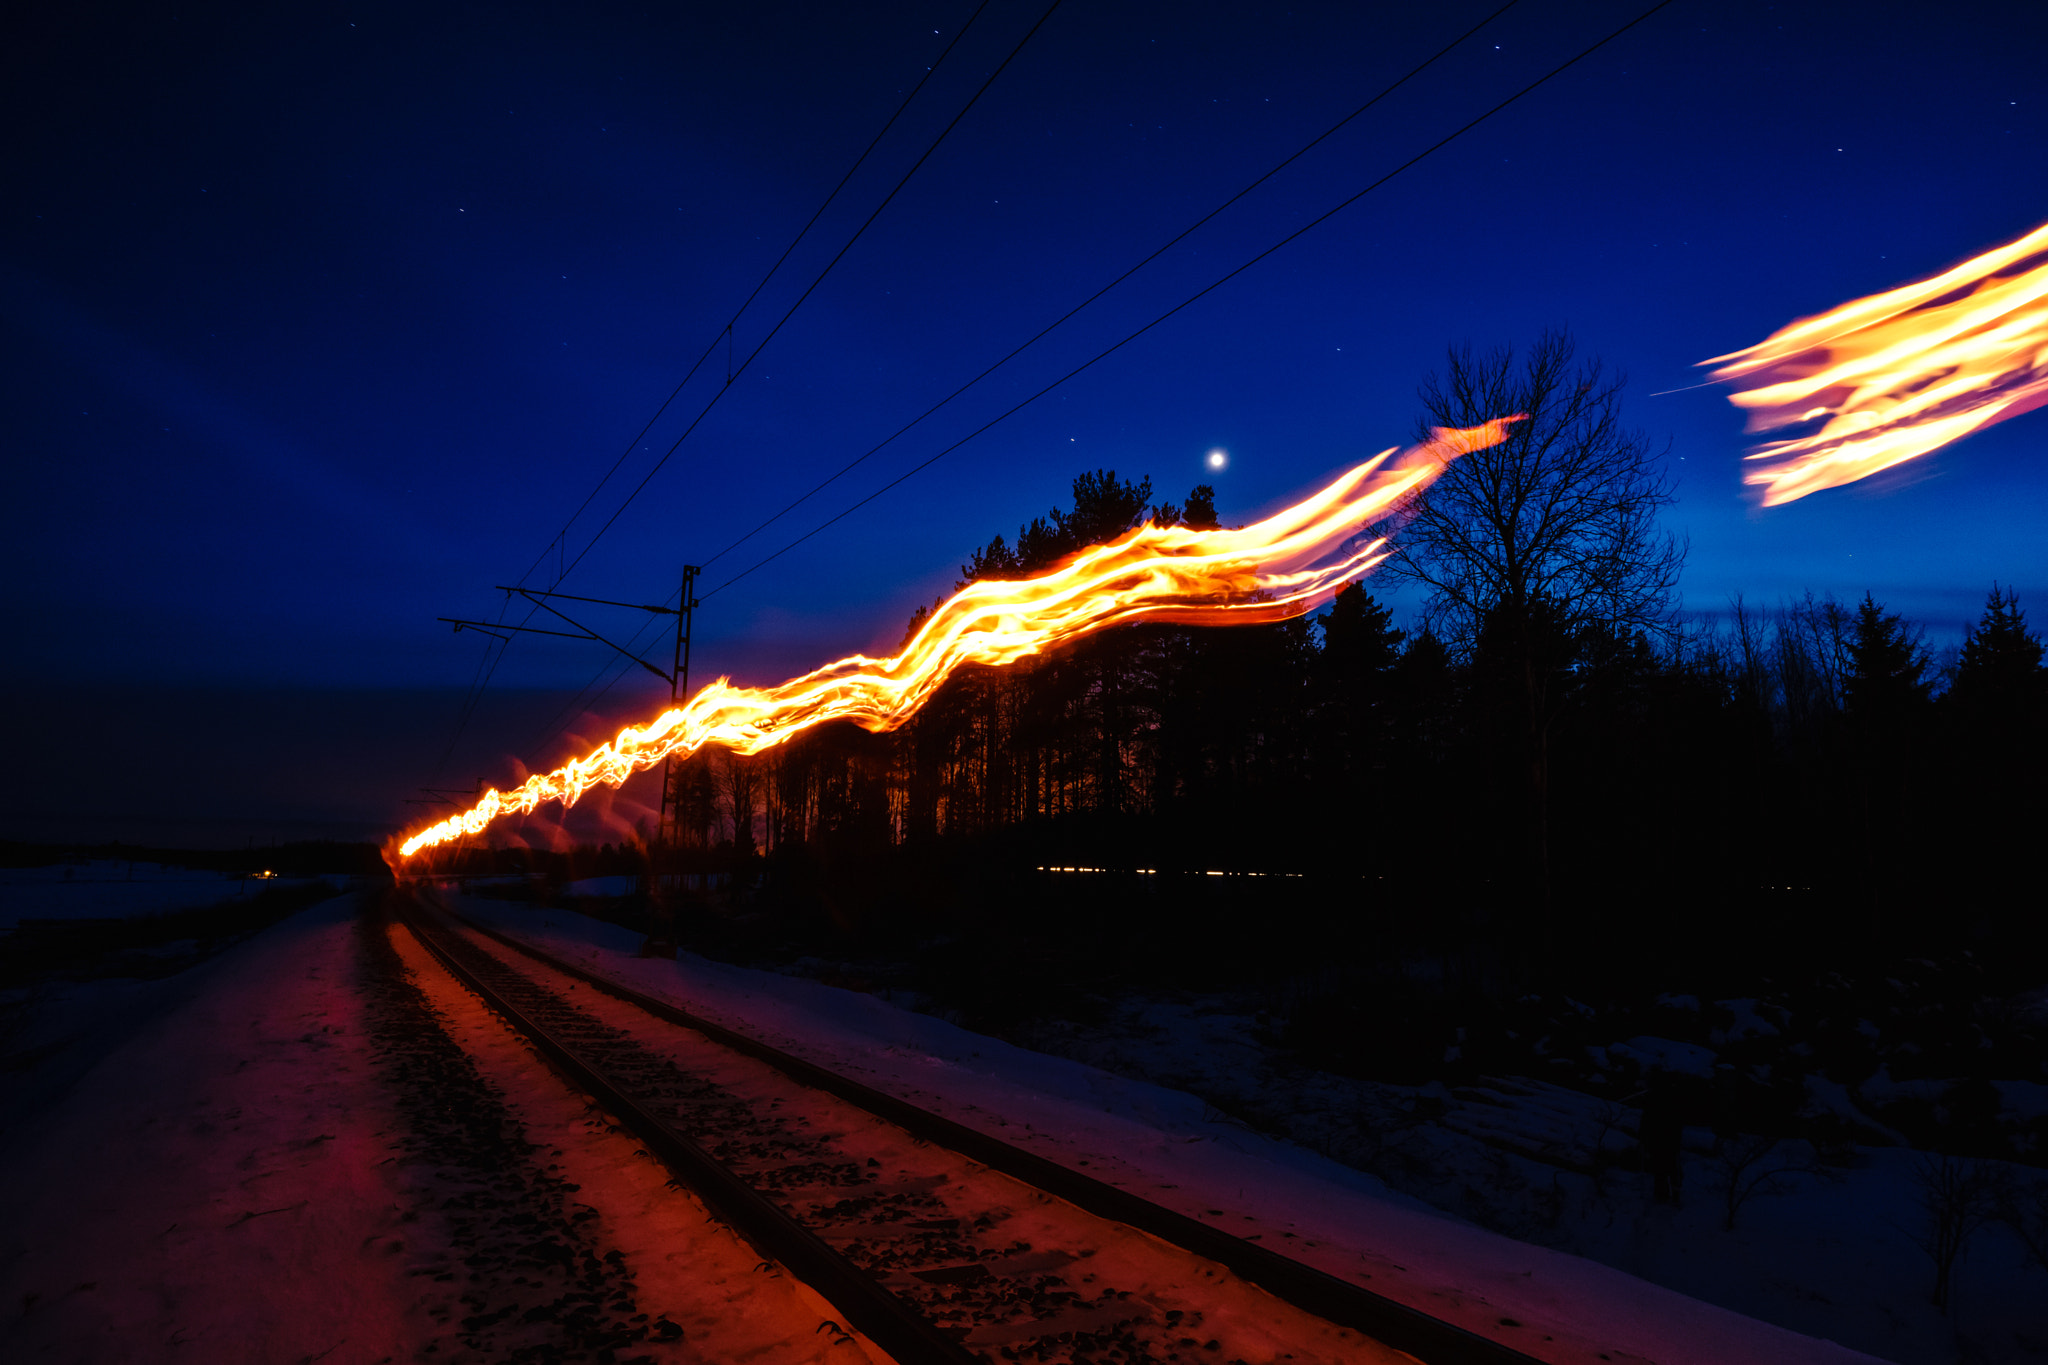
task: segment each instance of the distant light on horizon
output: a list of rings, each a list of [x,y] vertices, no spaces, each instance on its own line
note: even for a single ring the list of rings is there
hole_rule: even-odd
[[[1223,470],[1228,464],[1228,453],[1223,448],[1214,448],[1208,454],[1205,461],[1211,470]]]

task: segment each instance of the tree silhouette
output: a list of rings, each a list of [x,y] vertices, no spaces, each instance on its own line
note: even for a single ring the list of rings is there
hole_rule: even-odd
[[[1683,543],[1657,529],[1657,515],[1675,496],[1661,457],[1642,434],[1621,425],[1622,376],[1608,374],[1597,358],[1577,363],[1570,335],[1553,330],[1542,335],[1522,358],[1506,347],[1480,355],[1467,346],[1452,348],[1444,373],[1430,375],[1419,391],[1424,409],[1417,436],[1521,414],[1500,444],[1456,457],[1390,523],[1394,549],[1385,571],[1425,588],[1425,618],[1431,627],[1468,654],[1487,653],[1514,712],[1530,890],[1549,934],[1549,731],[1559,705],[1558,672],[1581,634],[1595,625],[1617,635],[1672,632],[1677,578],[1685,555]]]
[[[1149,518],[1170,524],[1180,521],[1180,511],[1167,503],[1156,509],[1147,505],[1152,489],[1149,476],[1133,484],[1107,469],[1079,474],[1072,483],[1074,506],[1070,512],[1056,508],[1020,527],[1014,548],[999,534],[987,546],[975,551],[961,570],[962,583],[984,580],[1011,580],[1043,572],[1080,549],[1115,538]]]
[[[2043,669],[2044,647],[2028,628],[2014,594],[1993,585],[1981,618],[1968,632],[1941,705],[1945,715],[1947,774],[1957,798],[1947,804],[1954,842],[1989,848],[2024,848],[2038,837],[2043,805],[2039,775],[2048,754],[2048,669]],[[1963,873],[1983,886],[1982,904],[1994,907],[2011,903],[2000,893],[2015,871],[2001,859],[1970,859]]]
[[[1320,619],[1323,633],[1322,661],[1327,674],[1338,688],[1372,690],[1397,662],[1406,632],[1393,627],[1391,611],[1371,596],[1359,582],[1341,587]]]
[[[1842,716],[1846,730],[1846,764],[1842,775],[1852,786],[1842,814],[1853,816],[1843,847],[1858,855],[1844,871],[1849,881],[1861,887],[1865,901],[1897,904],[1901,885],[1892,854],[1901,840],[1911,837],[1917,806],[1915,794],[1925,788],[1926,740],[1931,713],[1931,661],[1917,631],[1867,593],[1856,610],[1848,645],[1848,666],[1842,681]]]
[[[1997,724],[2009,724],[2020,715],[2042,705],[2048,676],[2043,670],[2044,645],[2029,631],[2015,595],[1993,584],[1982,618],[1967,633],[1947,696],[1948,703],[1960,713]]]
[[[764,770],[757,758],[722,750],[719,776],[731,828],[734,852],[750,856],[757,848],[756,828]]]
[[[1400,661],[1405,632],[1393,626],[1391,612],[1355,582],[1339,590],[1327,611],[1320,616],[1321,649],[1313,655],[1312,731],[1307,737],[1305,758],[1317,796],[1309,805],[1322,844],[1356,858],[1362,843],[1384,838],[1396,713],[1394,672]]]
[[[1468,420],[1502,402],[1533,414],[1513,429],[1528,449],[1461,457],[1442,478],[1478,480],[1391,529],[1429,608],[1405,633],[1370,581],[1346,586],[1321,616],[1226,630],[1143,622],[1076,641],[1008,668],[962,668],[901,730],[875,735],[847,722],[815,728],[745,763],[708,750],[675,767],[674,801],[690,866],[739,872],[748,897],[886,931],[892,916],[984,915],[984,926],[1058,920],[1048,905],[1096,906],[1066,931],[1134,935],[1152,913],[1233,914],[1233,953],[1327,960],[1341,943],[1439,959],[1446,993],[1524,991],[1542,966],[1548,902],[1512,890],[1555,886],[1572,913],[1565,966],[1586,982],[1634,977],[1683,947],[1744,969],[1759,950],[1826,959],[1851,942],[2027,941],[2032,903],[2009,894],[1958,895],[1959,881],[2002,891],[2040,822],[2044,653],[2009,590],[1995,588],[1938,702],[1918,630],[1868,596],[1855,605],[1809,594],[1767,614],[1737,604],[1732,624],[1671,631],[1668,581],[1681,547],[1656,535],[1651,515],[1665,491],[1645,449],[1613,422],[1617,390],[1551,337],[1535,358],[1480,375],[1469,354],[1436,386],[1436,422]],[[962,574],[995,578],[1036,571],[1143,520],[1199,527],[1219,522],[1212,487],[1153,504],[1152,482],[1097,469],[1073,480],[1073,500],[974,551]],[[1048,901],[1034,878],[1053,865],[1157,871],[1122,889],[1076,876]],[[1195,878],[1217,870],[1302,873],[1306,881]],[[1934,887],[1967,913],[1927,915]],[[1701,915],[1722,916],[1739,931],[1704,936]],[[1400,912],[1421,894],[1431,915]]]
[[[715,844],[720,821],[718,785],[714,772],[715,748],[706,747],[696,750],[672,768],[670,799],[673,804],[680,848],[705,849]]]
[[[1851,668],[1843,683],[1843,711],[1852,723],[1868,733],[1888,737],[1923,711],[1930,699],[1932,684],[1929,674],[1931,661],[1915,630],[1910,628],[1899,614],[1886,612],[1868,592],[1857,609],[1853,635],[1849,647]]]

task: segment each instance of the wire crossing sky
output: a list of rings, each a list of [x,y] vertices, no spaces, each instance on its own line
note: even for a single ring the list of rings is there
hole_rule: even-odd
[[[812,282],[740,362],[733,363],[734,330],[754,302],[887,135],[985,9],[990,0],[981,0],[966,25],[954,36],[825,199],[744,300],[717,337],[707,346],[676,386],[575,511],[549,546],[564,551],[550,587],[559,587],[618,520],[723,397],[752,364],[880,215],[1002,72],[1058,8],[1060,0],[1055,0],[1012,50],[1011,54],[980,86],[925,151],[815,276]],[[567,538],[571,527],[648,434],[716,350],[722,339],[728,352],[724,385],[713,392],[696,418],[681,432],[571,561],[566,560]],[[436,779],[462,733],[484,688],[488,687],[497,667],[513,642],[504,638],[497,655],[481,668],[465,700],[447,747],[434,771]],[[545,550],[519,579],[521,584],[547,559]],[[536,611],[529,609],[521,624],[531,620]],[[633,635],[636,645],[645,625]],[[681,590],[668,603],[675,606]]]

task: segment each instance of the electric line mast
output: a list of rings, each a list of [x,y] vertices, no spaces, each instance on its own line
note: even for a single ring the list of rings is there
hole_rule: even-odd
[[[695,597],[695,583],[700,570],[699,566],[687,565],[683,567],[673,665],[670,676],[672,706],[687,698],[693,612],[698,603]],[[665,758],[662,777],[661,804],[657,830],[657,849],[681,845],[681,804],[672,799],[672,782],[674,759]],[[670,826],[673,809],[673,832]]]
[[[601,643],[669,684],[671,707],[687,695],[693,610],[699,603],[693,593],[700,566],[685,565],[679,607],[626,602],[498,584],[499,590],[519,596],[574,628],[572,632],[516,624],[444,617],[438,619],[451,624],[457,634],[467,628],[509,642],[508,632],[536,634]],[[665,670],[635,653],[632,648],[605,637],[543,599],[564,600],[637,610],[655,615],[673,615],[678,620],[671,670]],[[657,850],[669,842],[671,761],[665,759],[662,777],[662,794],[655,844]]]

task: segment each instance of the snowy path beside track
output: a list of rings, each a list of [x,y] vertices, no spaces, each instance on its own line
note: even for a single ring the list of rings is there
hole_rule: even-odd
[[[685,954],[678,962],[633,958],[639,935],[571,913],[470,898],[459,909],[548,951],[875,1087],[1187,1214],[1261,1240],[1299,1260],[1548,1361],[1650,1360],[1666,1365],[1769,1361],[1793,1365],[1846,1365],[1875,1358],[1733,1313],[1581,1258],[1511,1240],[1447,1217],[1331,1160],[1226,1123],[1194,1096],[1015,1047],[871,996],[789,976],[734,967]]]
[[[967,1359],[948,1337],[987,1359],[1230,1362],[1297,1361],[1304,1365],[1389,1365],[1414,1359],[1375,1338],[1371,1324],[1334,1322],[1173,1243],[1171,1231],[1141,1231],[948,1148],[945,1135],[913,1130],[688,1028],[608,996],[494,941],[441,924],[430,915],[407,921],[570,1053],[819,1239],[853,1274],[827,1269],[818,1284],[827,1295],[879,1287],[918,1319],[940,1326],[938,1349],[922,1332],[896,1334],[894,1314],[877,1320],[920,1359]],[[1471,1360],[1463,1343],[1431,1337],[1402,1343],[1427,1360]]]
[[[20,1361],[143,1362],[166,1360],[373,1362],[410,1356],[409,1342],[431,1334],[416,1283],[390,1271],[405,1255],[404,1191],[386,1158],[393,1117],[369,1056],[354,945],[356,897],[344,897],[292,918],[203,967],[203,991],[106,1056],[56,1105],[0,1145],[0,1356]]]
[[[296,915],[181,978],[177,1002],[99,1060],[63,1096],[0,1136],[0,1359],[107,1365],[177,1361],[259,1365],[627,1359],[779,1365],[869,1365],[855,1342],[823,1331],[824,1307],[672,1188],[663,1172],[407,943],[398,946],[427,1017],[392,1018],[391,988],[367,953],[356,895]],[[645,1334],[617,1352],[580,1348],[572,1317],[602,1332]]]

